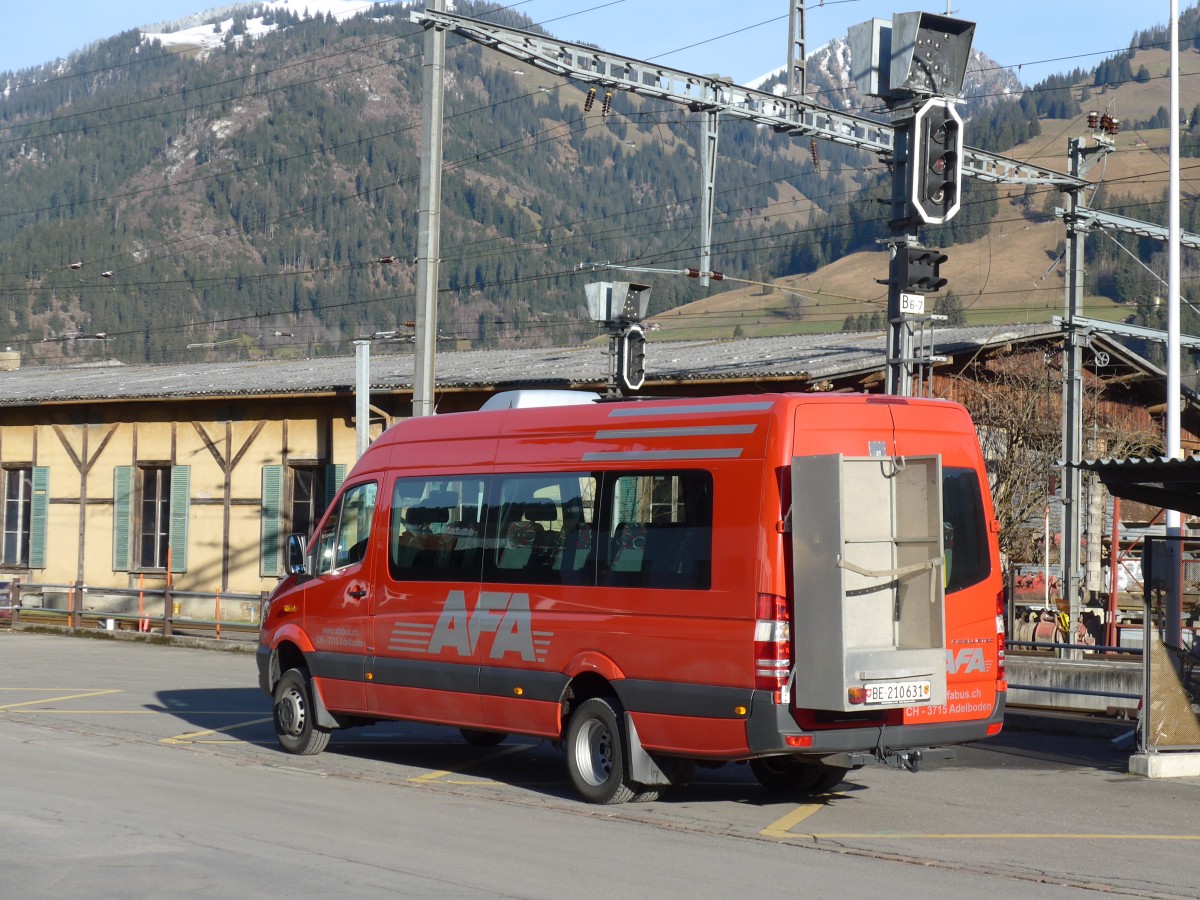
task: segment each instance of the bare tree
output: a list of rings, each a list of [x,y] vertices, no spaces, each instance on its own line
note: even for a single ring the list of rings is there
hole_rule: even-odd
[[[976,424],[987,465],[995,509],[1000,528],[1000,551],[1011,561],[1034,561],[1041,553],[1042,530],[1029,526],[1039,518],[1057,479],[1062,451],[1062,411],[1060,357],[1056,352],[1024,352],[973,362],[951,379],[947,394],[967,406]],[[1109,398],[1105,383],[1089,375],[1084,382],[1082,413],[1090,456],[1116,458],[1147,455],[1160,450],[1161,438],[1145,410]]]

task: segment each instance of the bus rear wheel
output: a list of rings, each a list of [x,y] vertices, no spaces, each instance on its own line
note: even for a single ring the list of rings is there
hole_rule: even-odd
[[[487,747],[496,746],[504,742],[508,737],[507,733],[482,730],[462,728],[459,733],[467,743],[473,746],[480,747]]]
[[[844,779],[848,769],[819,762],[808,762],[785,756],[773,756],[750,759],[751,771],[762,786],[770,791],[780,793],[793,791],[824,793],[832,789]]]
[[[315,708],[312,698],[312,686],[309,674],[305,669],[293,668],[284,673],[276,685],[274,695],[273,722],[278,742],[285,751],[297,755],[316,755],[326,748],[330,739],[330,731],[318,726],[315,721]]]
[[[616,804],[632,799],[637,792],[629,780],[622,721],[623,711],[616,699],[592,698],[583,702],[572,715],[567,729],[566,750],[568,770],[574,787],[589,802],[600,804]]]

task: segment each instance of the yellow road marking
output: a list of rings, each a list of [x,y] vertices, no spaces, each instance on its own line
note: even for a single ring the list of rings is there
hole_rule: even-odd
[[[30,706],[61,702],[69,700],[111,695],[124,692],[118,689],[108,689],[43,698],[16,703],[0,705],[0,710],[7,710]]]
[[[118,709],[108,710],[76,709],[36,709],[27,711],[43,715],[61,714],[68,715],[143,715],[162,714],[157,711],[140,709],[122,710]]]
[[[785,835],[794,838],[839,839],[907,839],[1000,840],[1102,840],[1125,841],[1200,841],[1200,835],[1166,835],[1083,833],[1075,834],[1065,833],[888,833],[822,833]]]
[[[273,721],[273,717],[266,717],[220,727],[182,734],[171,737],[160,739],[160,743],[166,744],[203,743],[221,743],[229,741],[216,742],[199,740],[208,736],[231,731],[244,727],[261,724]]]
[[[831,833],[792,833],[793,828],[823,808],[824,804],[816,803],[802,805],[769,825],[759,833],[763,836],[777,839],[806,840],[970,840],[1049,840],[1168,841],[1189,842],[1200,841],[1200,835],[1080,833],[927,833],[891,832]]]
[[[410,782],[419,783],[431,783],[445,778],[445,776],[460,774],[467,769],[474,768],[492,761],[514,753],[530,749],[531,745],[522,744],[503,749],[471,762],[455,770],[445,770],[429,772],[409,779]],[[443,782],[456,784],[461,782]],[[481,781],[476,783],[490,783]]]
[[[772,823],[760,832],[763,836],[781,838],[800,837],[800,835],[793,835],[789,833],[791,828],[823,808],[823,804],[804,804]]]

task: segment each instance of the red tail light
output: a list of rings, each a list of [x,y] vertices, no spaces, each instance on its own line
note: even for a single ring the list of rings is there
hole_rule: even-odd
[[[786,598],[778,595],[759,594],[756,603],[756,623],[753,648],[755,664],[755,689],[780,692],[787,684],[792,664],[790,620]]]

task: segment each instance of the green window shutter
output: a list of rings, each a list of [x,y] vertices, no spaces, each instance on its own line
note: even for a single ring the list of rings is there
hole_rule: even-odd
[[[346,466],[343,464],[336,464],[325,466],[325,509],[329,508],[337,492],[340,488],[344,480],[346,472]]]
[[[114,488],[113,549],[113,571],[128,571],[130,567],[130,536],[132,529],[132,518],[133,507],[132,498],[134,479],[134,466],[120,466],[114,468]]]
[[[260,576],[269,577],[281,575],[281,558],[280,535],[282,523],[283,466],[279,465],[263,466],[262,475],[261,523],[260,560]]]
[[[32,471],[32,487],[29,556],[28,564],[31,569],[45,569],[45,557],[49,493],[48,489],[49,467],[34,467]]]
[[[171,554],[171,572],[176,573],[187,572],[188,548],[188,526],[190,515],[190,466],[173,466],[171,472],[171,496],[169,534],[169,543]]]

